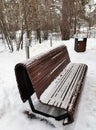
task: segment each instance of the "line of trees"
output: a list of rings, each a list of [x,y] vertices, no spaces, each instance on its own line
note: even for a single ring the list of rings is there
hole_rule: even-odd
[[[12,40],[14,39],[16,43],[17,49],[18,50],[23,48],[24,36],[25,32],[26,34],[27,44],[30,45],[32,40],[32,33],[34,30],[36,39],[41,43],[42,39],[47,40],[48,38],[49,33],[58,32],[56,33],[60,32],[61,34],[61,38],[62,40],[66,40],[70,39],[70,36],[74,35],[76,32],[77,27],[79,19],[87,19],[85,15],[85,5],[88,4],[89,0],[0,0],[0,31],[2,34],[2,35],[7,42],[8,46],[11,51],[13,51],[13,45]],[[19,29],[20,31],[20,35],[18,40],[16,34],[16,33]]]

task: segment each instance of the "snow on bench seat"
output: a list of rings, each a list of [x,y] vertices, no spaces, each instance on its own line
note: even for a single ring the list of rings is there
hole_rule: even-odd
[[[85,64],[73,63],[69,63],[68,65],[60,74],[49,86],[42,94],[40,97],[40,101],[45,104],[51,105],[57,107],[67,110],[65,109],[71,109],[72,105],[75,100],[75,98],[77,94],[81,84],[82,84],[82,80],[83,76],[86,66]]]

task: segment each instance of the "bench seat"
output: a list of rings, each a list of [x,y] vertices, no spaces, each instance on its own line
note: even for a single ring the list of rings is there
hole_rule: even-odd
[[[86,66],[85,64],[75,63],[76,64],[72,63],[69,63],[67,67],[61,72],[59,76],[55,79],[54,80],[48,88],[44,91],[40,97],[40,101],[45,104],[46,104],[56,107],[64,109],[69,111],[73,111],[70,109],[73,109],[73,105],[76,100],[76,98],[81,88],[81,86],[83,82],[84,74],[86,70]]]

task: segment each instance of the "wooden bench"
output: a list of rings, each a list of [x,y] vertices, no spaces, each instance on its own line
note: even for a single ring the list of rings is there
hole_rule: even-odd
[[[66,46],[62,45],[62,46],[56,48],[46,53],[41,56],[39,56],[35,59],[31,59],[24,61],[26,62],[18,63],[15,67],[15,71],[18,87],[20,94],[21,98],[25,103],[28,99],[32,111],[48,117],[52,117],[56,119],[57,120],[64,120],[64,125],[69,123],[73,122],[74,116],[77,106],[81,93],[81,89],[82,90],[86,72],[87,70],[87,65],[79,63],[71,63],[70,60],[68,52]],[[57,116],[51,115],[35,109],[31,96],[35,93],[36,93],[38,99],[41,104],[48,106],[51,108],[56,108],[54,109],[59,110],[59,115]],[[60,115],[60,110],[63,113],[61,114]]]

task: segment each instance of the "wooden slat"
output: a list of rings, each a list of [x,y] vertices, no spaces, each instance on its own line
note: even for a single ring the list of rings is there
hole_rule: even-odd
[[[58,91],[60,91],[61,88],[61,83],[63,82],[64,83],[66,81],[66,79],[70,75],[70,70],[72,69],[73,66],[73,64],[70,64],[64,69],[64,72],[61,73],[60,75],[63,75],[56,78],[54,82],[55,82],[55,86],[53,86],[53,84],[48,87],[48,90],[45,90],[45,92],[43,93],[45,95],[44,98],[42,99],[42,96],[40,97],[40,100],[42,101],[42,100],[47,103],[46,104],[48,104],[50,102],[51,98],[53,98],[54,95],[57,95]],[[49,90],[51,88],[51,90]],[[52,88],[54,88],[52,89]],[[47,92],[47,91],[49,91]],[[59,79],[58,78],[59,78]]]
[[[28,60],[23,63],[27,68],[29,70],[31,70],[33,68],[39,68],[37,67],[41,64],[42,66],[42,63],[47,62],[49,58],[50,60],[52,56],[55,56],[63,51],[64,53],[65,51],[65,55],[67,53],[68,54],[66,47],[67,46],[61,46],[59,47],[58,47],[52,50],[47,53],[42,55],[42,56],[39,57],[39,56],[35,59],[34,60],[32,59]]]
[[[65,72],[63,72],[62,76],[59,81],[57,85],[56,83],[57,88],[55,92],[53,93],[55,94],[52,94],[51,98],[54,96],[55,97],[61,89],[61,85],[63,88],[64,89],[63,85],[66,81],[71,72],[71,70],[73,66],[71,63],[70,66],[67,66],[67,71],[65,68]]]
[[[67,92],[72,81],[72,79],[76,72],[76,69],[74,67],[71,71],[71,73],[68,77],[66,81],[62,87],[61,85],[62,89],[59,90],[62,90],[58,92],[60,93],[56,94],[58,95],[53,98],[52,99],[49,104],[59,107],[58,104],[59,103],[60,105],[62,101],[62,97],[64,97],[66,96]],[[65,90],[64,91],[63,86],[65,86]],[[77,67],[77,66],[76,65],[76,67]],[[72,70],[73,70],[73,71],[72,72]],[[62,95],[63,95],[64,96],[62,96]]]
[[[62,47],[59,51],[59,49],[54,53],[53,51],[44,56],[43,55],[43,60],[42,57],[39,59],[37,59],[35,63],[31,65],[31,62],[29,67],[29,64],[27,68],[30,75],[30,77],[31,75],[34,79],[36,75],[37,76],[39,72],[40,74],[41,70],[42,72],[46,69],[50,68],[50,64],[52,68],[53,64],[54,66],[53,62],[54,62],[58,65],[60,63],[59,60],[61,60],[62,61],[65,56],[66,59],[66,53],[67,55],[66,50],[64,47],[62,51]],[[54,58],[55,56],[55,60]]]
[[[63,55],[64,57],[64,51],[62,51],[56,54],[58,57],[57,59],[56,56],[52,55],[49,56],[51,57],[45,57],[45,60],[44,57],[42,61],[38,59],[38,61],[37,65],[33,66],[32,65],[30,69],[28,70],[31,71],[32,71],[32,75],[36,75],[37,77],[37,73],[41,71],[41,70],[44,71],[44,69],[48,68],[50,65],[51,64],[55,61],[58,61],[59,58],[60,60]],[[55,58],[54,59],[54,57],[55,57]],[[57,63],[58,65],[58,62]],[[34,76],[33,77],[34,79]]]
[[[76,98],[78,94],[78,92],[79,94],[82,86],[82,85],[85,74],[86,70],[86,65],[84,65],[82,73],[80,77],[79,76],[79,80],[75,91],[71,101],[68,108],[68,111],[72,111],[73,108],[74,110],[74,106],[76,99]]]
[[[68,77],[66,83],[62,86],[66,86],[66,90],[64,92],[64,89],[60,98],[60,101],[57,106],[60,106],[62,103],[62,99],[63,101],[70,90],[72,88],[70,87],[73,82],[73,78],[74,78],[77,72],[77,70],[79,66],[77,66],[75,65],[72,69],[70,76]]]
[[[50,74],[56,67],[58,67],[58,65],[59,65],[66,60],[66,56],[62,55],[56,59],[51,59],[49,61],[47,61],[47,63],[43,63],[42,68],[38,72],[34,74],[33,72],[30,76],[34,77],[32,79],[33,79],[33,82],[37,82],[37,83],[46,77],[44,78],[46,75]],[[39,65],[39,68],[41,65]],[[63,56],[63,58],[61,58]],[[63,58],[64,58],[64,59]],[[37,69],[38,69],[38,68]]]
[[[83,66],[80,65],[74,78],[73,79],[72,83],[69,90],[68,91],[66,96],[64,100],[65,101],[62,101],[61,109],[62,108],[67,109],[68,108],[69,102],[77,86],[76,84],[77,84],[79,77],[80,76],[82,72]]]

